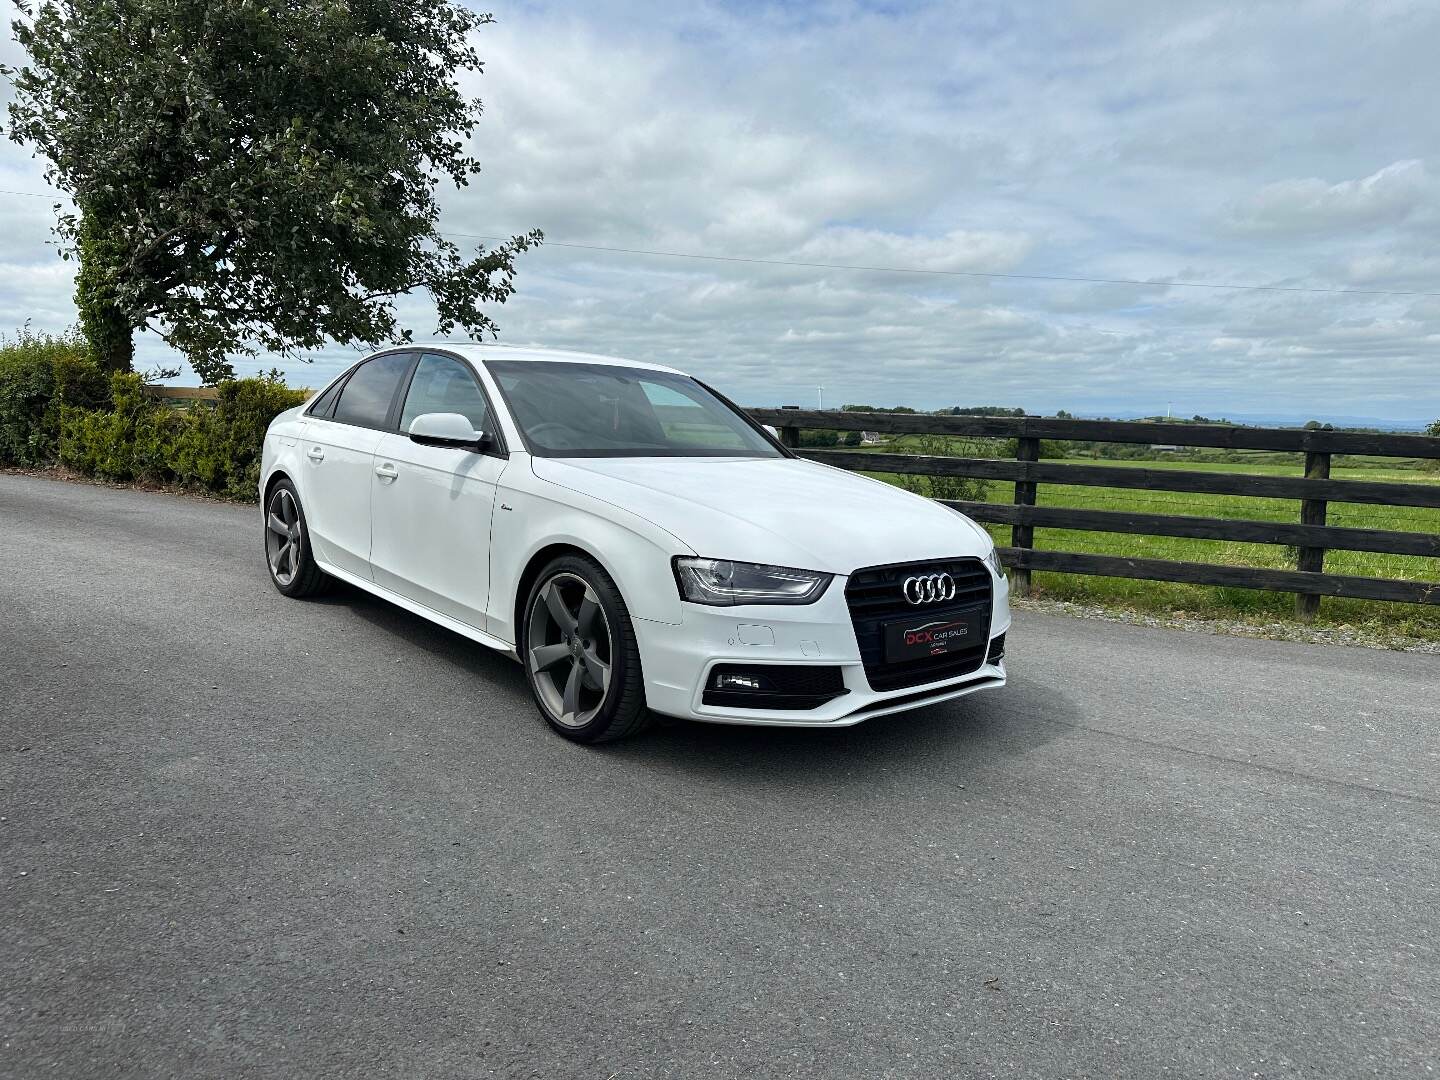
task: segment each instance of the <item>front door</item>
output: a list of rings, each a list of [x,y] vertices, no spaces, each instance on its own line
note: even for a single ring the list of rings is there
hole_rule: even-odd
[[[398,434],[386,434],[374,452],[371,562],[375,582],[425,606],[483,631],[489,583],[489,544],[497,482],[507,463],[502,450],[486,453],[414,443],[406,435],[414,418],[425,413],[456,413],[466,416],[475,430],[500,438],[485,396],[469,366],[454,357],[426,353],[415,370],[400,417]]]
[[[301,495],[314,548],[322,561],[366,579],[370,579],[371,511],[374,453],[385,434],[396,394],[415,357],[411,352],[386,353],[360,364],[345,383],[329,417],[310,416],[302,440],[305,463]]]

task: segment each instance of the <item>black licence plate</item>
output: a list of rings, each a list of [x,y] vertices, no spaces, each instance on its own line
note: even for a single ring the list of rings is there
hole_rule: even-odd
[[[885,661],[891,663],[944,655],[982,645],[987,625],[987,611],[981,610],[953,614],[925,616],[918,614],[909,620],[886,622],[883,627]]]

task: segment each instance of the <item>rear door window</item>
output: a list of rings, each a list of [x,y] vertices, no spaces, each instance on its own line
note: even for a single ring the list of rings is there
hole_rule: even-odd
[[[338,422],[373,428],[384,428],[397,390],[413,359],[413,354],[405,352],[385,354],[367,361],[358,367],[345,384],[335,409],[334,418]]]
[[[309,415],[324,418],[330,418],[336,402],[345,383],[345,379],[341,378],[325,391],[311,406],[308,411]]]

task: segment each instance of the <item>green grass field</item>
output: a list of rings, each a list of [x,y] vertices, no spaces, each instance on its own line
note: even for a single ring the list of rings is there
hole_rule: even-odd
[[[1295,603],[1292,594],[1039,572],[1034,576],[1037,596],[1125,607],[1149,612],[1187,612],[1202,616],[1292,619]],[[1299,501],[1247,497],[1041,484],[1038,490],[1039,505],[1286,522],[1299,522]],[[1283,546],[1053,529],[1036,529],[1035,547],[1043,549],[1293,570],[1294,551]],[[1347,600],[1325,597],[1321,604],[1320,624],[1367,624],[1396,633],[1440,641],[1440,607]],[[1329,551],[1324,568],[1333,573],[1440,582],[1440,559],[1364,552]],[[1440,509],[1330,503],[1328,522],[1334,525],[1440,534]],[[1303,472],[1297,463],[1256,452],[1243,463],[1177,460],[1097,460],[1091,457],[1064,459],[1076,464],[1297,476]],[[1337,479],[1440,483],[1440,474],[1418,468],[1416,463],[1340,457],[1332,464],[1332,476]],[[983,501],[1013,502],[1013,483],[990,481]],[[1009,544],[1009,526],[988,526],[999,544]],[[916,452],[905,440],[896,440],[886,451]],[[878,470],[869,474],[893,483],[899,477]],[[957,445],[951,453],[968,452]]]

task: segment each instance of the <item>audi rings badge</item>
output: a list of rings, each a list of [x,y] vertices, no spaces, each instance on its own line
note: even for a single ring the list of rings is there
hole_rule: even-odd
[[[948,573],[933,574],[912,576],[905,579],[902,588],[906,600],[914,606],[953,600],[957,593],[957,586],[952,576]]]

